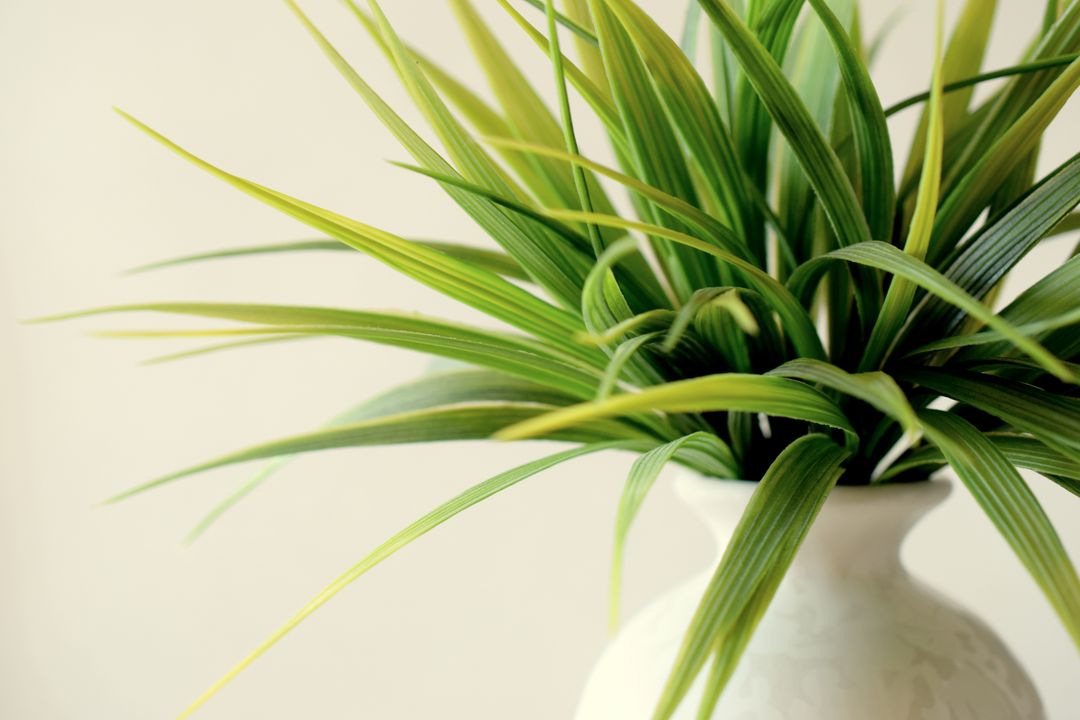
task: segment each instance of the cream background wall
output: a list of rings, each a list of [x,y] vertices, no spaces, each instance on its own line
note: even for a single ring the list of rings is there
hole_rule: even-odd
[[[428,183],[381,162],[406,157],[328,65],[281,3],[247,1],[7,0],[0,5],[0,196],[0,714],[5,719],[169,718],[337,573],[412,518],[480,478],[544,452],[541,446],[450,445],[333,452],[296,462],[189,548],[179,541],[204,510],[249,476],[250,467],[222,470],[110,508],[94,507],[103,497],[155,475],[253,442],[311,428],[360,398],[421,373],[427,361],[418,355],[358,343],[315,341],[140,368],[136,361],[176,347],[167,343],[88,340],[83,330],[154,325],[157,319],[104,319],[47,327],[20,327],[16,319],[114,301],[187,298],[406,308],[470,321],[475,315],[359,256],[315,255],[232,261],[127,278],[117,271],[148,261],[225,246],[308,237],[311,233],[167,154],[118,120],[109,105],[119,104],[228,169],[408,236],[481,241],[468,220]],[[565,465],[471,511],[400,554],[336,599],[206,708],[204,718],[513,718],[539,720],[568,717],[587,670],[605,640],[604,602],[613,511],[628,458],[607,455]],[[1043,598],[960,487],[951,500],[920,527],[905,550],[910,567],[993,623],[1031,670],[1055,720],[1077,718],[1079,659]],[[630,610],[706,561],[706,537],[662,483],[644,512],[631,544],[627,602]],[[867,27],[876,28],[898,3],[906,7],[875,71],[890,102],[927,85],[932,2],[864,2]],[[404,35],[478,84],[482,82],[442,1],[387,0],[386,10]],[[408,103],[384,61],[337,2],[310,0],[304,4],[381,93],[401,109]],[[1041,16],[1041,2],[1003,0],[988,68],[1007,64],[1023,47]],[[1075,558],[1080,558],[1080,503],[1037,477],[1033,484]],[[1080,107],[1073,101],[1047,136],[1044,171],[1075,151]],[[544,58],[503,21],[494,3],[479,2],[545,89],[549,77]],[[1031,275],[1061,261],[1073,241],[1057,239],[1024,265]],[[667,27],[677,27],[684,2],[644,2]],[[907,113],[893,122],[904,138],[916,116]]]

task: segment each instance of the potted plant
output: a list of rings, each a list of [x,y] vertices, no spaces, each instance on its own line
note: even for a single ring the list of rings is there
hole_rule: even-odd
[[[360,251],[511,328],[502,332],[407,314],[296,306],[178,303],[115,306],[63,316],[149,311],[236,321],[225,329],[152,333],[225,339],[211,349],[323,335],[378,342],[457,361],[451,369],[381,395],[317,430],[249,448],[145,483],[115,500],[220,466],[338,447],[462,439],[549,439],[571,446],[488,479],[432,510],[348,569],[183,713],[185,717],[341,589],[414,539],[479,502],[564,461],[608,449],[638,453],[618,510],[611,613],[616,616],[622,545],[635,515],[665,463],[686,467],[680,491],[714,528],[723,551],[708,572],[665,596],[631,623],[598,665],[578,711],[580,720],[641,717],[960,717],[1041,718],[1038,699],[1019,666],[985,626],[906,577],[896,556],[904,531],[945,492],[930,476],[949,465],[1030,572],[1071,636],[1080,644],[1080,581],[1055,531],[1017,468],[1027,468],[1080,495],[1080,258],[1075,254],[999,309],[995,302],[1003,278],[1044,239],[1079,226],[1080,154],[1035,177],[1040,136],[1080,82],[1080,0],[1047,3],[1043,28],[1020,64],[978,75],[995,3],[968,0],[947,44],[939,16],[930,91],[885,109],[875,91],[854,5],[823,0],[697,0],[680,45],[631,0],[568,0],[561,14],[546,0],[533,20],[509,0],[497,4],[549,60],[558,107],[549,109],[468,0],[451,2],[491,82],[496,108],[400,39],[377,2],[348,5],[393,66],[442,145],[439,151],[393,111],[291,0],[289,5],[331,62],[413,158],[406,168],[437,182],[492,240],[490,249],[411,241],[221,170],[123,112],[124,118],[170,149],[238,189],[326,234],[326,240],[223,251],[164,264],[243,254],[316,250]],[[578,147],[572,119],[586,108],[604,125],[619,168],[592,161]],[[919,130],[905,166],[896,167],[886,117],[913,105],[923,108]],[[814,59],[797,88],[784,65],[796,45]],[[708,70],[695,69],[695,41],[704,20],[710,41]],[[973,102],[973,86],[995,77],[1007,80],[985,100]],[[577,45],[573,58],[563,54],[560,31]],[[627,195],[632,211],[616,211],[614,194]],[[582,103],[571,112],[570,86]]]

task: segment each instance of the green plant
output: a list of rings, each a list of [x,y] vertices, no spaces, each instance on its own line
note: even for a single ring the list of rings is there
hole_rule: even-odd
[[[559,107],[550,111],[467,0],[451,0],[499,103],[494,108],[400,39],[374,0],[367,11],[347,4],[387,56],[445,149],[443,156],[394,113],[290,0],[289,5],[333,64],[414,159],[405,168],[436,181],[500,249],[407,240],[220,170],[125,114],[128,120],[170,149],[240,190],[326,234],[330,239],[225,251],[161,264],[284,251],[357,250],[515,329],[505,333],[409,315],[309,307],[192,303],[148,304],[103,308],[76,315],[150,310],[240,322],[239,328],[123,334],[217,338],[225,342],[193,352],[329,335],[383,343],[457,360],[461,366],[389,391],[312,432],[260,445],[145,483],[117,499],[211,468],[266,458],[279,458],[212,513],[196,533],[265,479],[288,455],[336,447],[462,439],[550,438],[573,446],[488,479],[422,517],[344,573],[185,712],[185,716],[343,587],[409,542],[484,499],[563,461],[609,448],[638,452],[618,509],[611,612],[616,617],[622,545],[633,519],[664,463],[674,461],[710,476],[759,480],[754,498],[697,611],[654,717],[669,718],[696,676],[708,668],[707,717],[813,518],[834,485],[921,481],[949,464],[1033,575],[1073,638],[1080,644],[1080,581],[1058,537],[1017,468],[1028,468],[1080,495],[1080,256],[1074,255],[998,311],[993,306],[1004,277],[1040,241],[1080,226],[1072,210],[1080,200],[1080,154],[1035,181],[1040,135],[1080,82],[1080,0],[1047,2],[1044,24],[1022,64],[978,76],[996,2],[968,0],[944,52],[940,18],[931,91],[884,109],[873,84],[853,2],[817,0],[702,0],[691,6],[681,47],[630,0],[567,0],[564,16],[542,1],[546,28],[538,29],[507,0],[497,2],[551,61]],[[602,123],[621,168],[608,168],[578,154],[567,82]],[[925,102],[910,158],[896,176],[887,115]],[[692,63],[702,8],[709,21],[711,88]],[[973,103],[972,86],[995,77],[1008,79],[985,100]],[[617,215],[607,192],[627,191],[636,216]],[[558,26],[574,36],[578,64],[562,55]]]

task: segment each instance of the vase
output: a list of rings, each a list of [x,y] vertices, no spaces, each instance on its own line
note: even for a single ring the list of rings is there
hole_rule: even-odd
[[[869,487],[837,486],[829,495],[721,697],[712,718],[728,720],[1044,720],[1041,702],[1028,676],[996,634],[981,620],[909,575],[900,561],[900,545],[911,527],[950,493],[949,483],[934,481]],[[575,720],[648,720],[652,714],[693,613],[720,556],[706,570],[653,602],[638,614],[614,638],[591,673],[578,707]],[[725,547],[756,485],[750,482],[709,479],[687,473],[676,477],[677,493],[711,529],[721,550]],[[679,720],[696,718],[707,672],[702,673],[673,716]]]

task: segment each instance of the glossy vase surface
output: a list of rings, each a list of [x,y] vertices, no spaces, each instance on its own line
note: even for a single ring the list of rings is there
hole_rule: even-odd
[[[911,576],[900,563],[900,545],[911,527],[949,494],[950,484],[936,481],[913,484],[835,488],[828,498],[722,696],[713,718],[727,720],[1045,720],[1039,698],[1028,676],[994,632],[979,619]],[[649,720],[687,627],[720,554],[708,569],[662,596],[632,618],[612,641],[593,670],[579,704],[576,720]],[[722,553],[755,486],[750,482],[708,479],[687,473],[676,478],[678,494],[710,528]],[[704,673],[674,716],[678,720],[695,719],[704,683]]]

